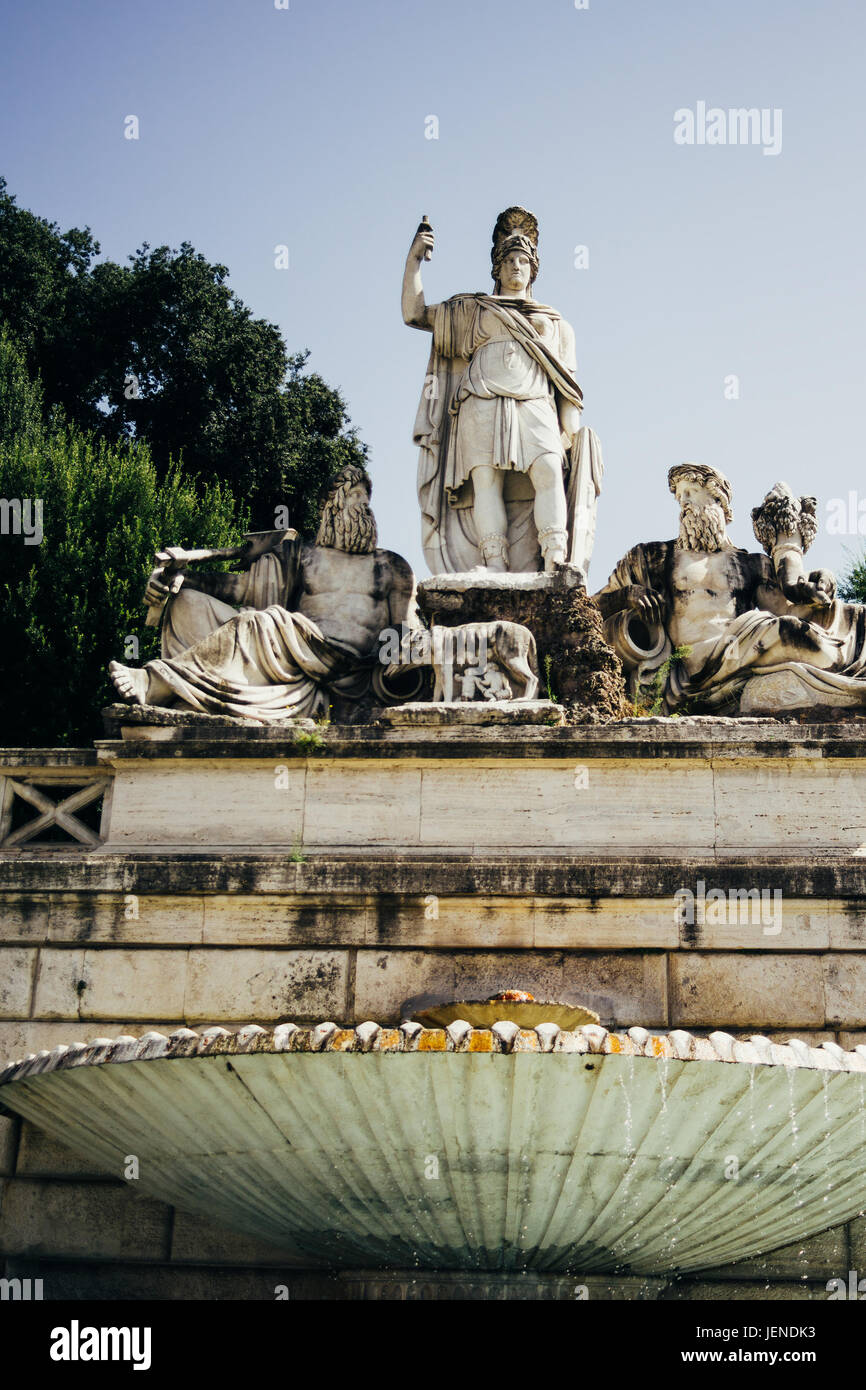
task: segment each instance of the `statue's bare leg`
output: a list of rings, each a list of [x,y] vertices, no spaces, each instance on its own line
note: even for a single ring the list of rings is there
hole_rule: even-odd
[[[159,705],[169,703],[174,697],[174,691],[152,669],[128,667],[116,661],[110,661],[109,666],[109,674],[119,694],[127,703],[138,704]]]
[[[544,454],[534,461],[529,470],[529,474],[535,493],[534,516],[546,572],[551,572],[557,563],[565,563],[567,556],[567,508],[561,458],[552,454]]]
[[[491,571],[508,572],[507,516],[503,495],[503,472],[489,465],[480,465],[471,470],[474,493],[473,518],[478,535],[483,564]]]

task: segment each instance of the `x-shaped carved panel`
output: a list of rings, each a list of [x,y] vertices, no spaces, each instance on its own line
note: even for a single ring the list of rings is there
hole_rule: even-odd
[[[5,848],[13,847],[29,840],[55,824],[73,839],[88,846],[97,846],[101,838],[73,814],[102,797],[106,789],[106,779],[100,778],[77,790],[59,801],[55,801],[31,783],[6,777],[3,799],[3,813],[0,822],[0,845]],[[11,822],[12,803],[15,796],[32,806],[39,814],[25,824],[7,834],[2,833]],[[57,789],[62,792],[63,783]]]

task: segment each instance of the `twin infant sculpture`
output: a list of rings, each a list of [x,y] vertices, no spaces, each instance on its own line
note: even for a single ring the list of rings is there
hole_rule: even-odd
[[[161,657],[138,669],[111,662],[111,676],[123,700],[274,723],[326,713],[332,701],[395,704],[421,691],[426,668],[432,668],[434,701],[534,699],[538,689],[537,654],[528,628],[504,620],[425,629],[417,610],[415,576],[403,557],[378,547],[367,473],[349,465],[333,478],[314,543],[288,530],[250,536],[232,555],[241,567],[235,573],[203,573],[187,567],[206,552],[162,551],[144,594],[156,622],[162,612]],[[494,293],[461,295],[428,307],[421,283],[421,262],[432,254],[433,231],[423,219],[409,251],[403,285],[403,320],[432,334],[432,350],[415,426],[424,553],[431,571],[489,585],[492,575],[548,575],[552,584],[564,567],[585,576],[591,555],[603,468],[598,439],[579,423],[583,399],[575,377],[574,333],[557,311],[531,298],[538,267],[538,223],[523,208],[509,208],[496,222],[491,255]],[[607,639],[623,663],[632,698],[651,688],[657,710],[746,713],[753,709],[866,704],[866,608],[837,600],[835,578],[827,571],[804,572],[803,557],[816,533],[815,498],[797,498],[780,482],[751,514],[762,555],[735,548],[725,529],[732,519],[730,483],[718,470],[689,462],[670,469],[669,486],[680,507],[679,535],[671,540],[638,545],[626,554],[596,598]]]

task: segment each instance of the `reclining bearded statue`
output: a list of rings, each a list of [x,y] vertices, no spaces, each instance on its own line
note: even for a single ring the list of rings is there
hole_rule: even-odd
[[[680,505],[680,529],[677,539],[637,545],[623,558],[595,598],[605,620],[605,634],[623,662],[633,698],[651,689],[662,712],[706,710],[722,714],[829,706],[866,705],[866,607],[837,600],[835,577],[827,570],[804,573],[803,556],[816,534],[816,499],[795,497],[785,483],[777,484],[752,514],[754,531],[765,553],[759,554],[736,548],[725,530],[732,519],[730,482],[714,468],[686,462],[669,470],[669,487]]]
[[[408,563],[395,553],[377,548],[376,522],[370,507],[370,480],[362,469],[349,464],[333,478],[315,543],[304,543],[294,531],[268,533],[254,548],[255,558],[239,573],[187,572],[183,552],[169,552],[150,576],[144,597],[149,605],[164,605],[160,657],[137,670],[112,661],[109,672],[121,697],[132,704],[178,705],[186,710],[272,722],[326,713],[331,696],[358,701],[371,690],[381,702],[389,698],[381,686],[385,670],[377,656],[383,630],[421,627],[416,608],[414,575]]]

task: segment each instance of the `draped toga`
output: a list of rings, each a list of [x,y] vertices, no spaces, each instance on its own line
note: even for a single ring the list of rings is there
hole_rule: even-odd
[[[356,700],[368,690],[376,655],[362,656],[322,632],[318,625],[301,613],[288,611],[298,579],[299,544],[288,540],[256,561],[238,579],[241,611],[204,591],[184,587],[167,603],[162,628],[162,658],[146,663],[186,706],[203,713],[244,717],[266,723],[311,716],[327,710],[329,690]]]
[[[413,435],[419,447],[418,492],[422,515],[422,545],[432,573],[468,570],[479,562],[478,541],[472,519],[472,468],[485,464],[509,473],[504,494],[508,511],[512,569],[536,569],[538,546],[532,515],[533,488],[525,476],[537,458],[550,453],[567,462],[558,413],[559,399],[582,408],[582,394],[577,381],[573,330],[554,308],[527,300],[506,299],[479,293],[456,296],[435,306],[432,348]],[[601,460],[594,435],[586,444],[596,473],[596,495],[600,488]]]

